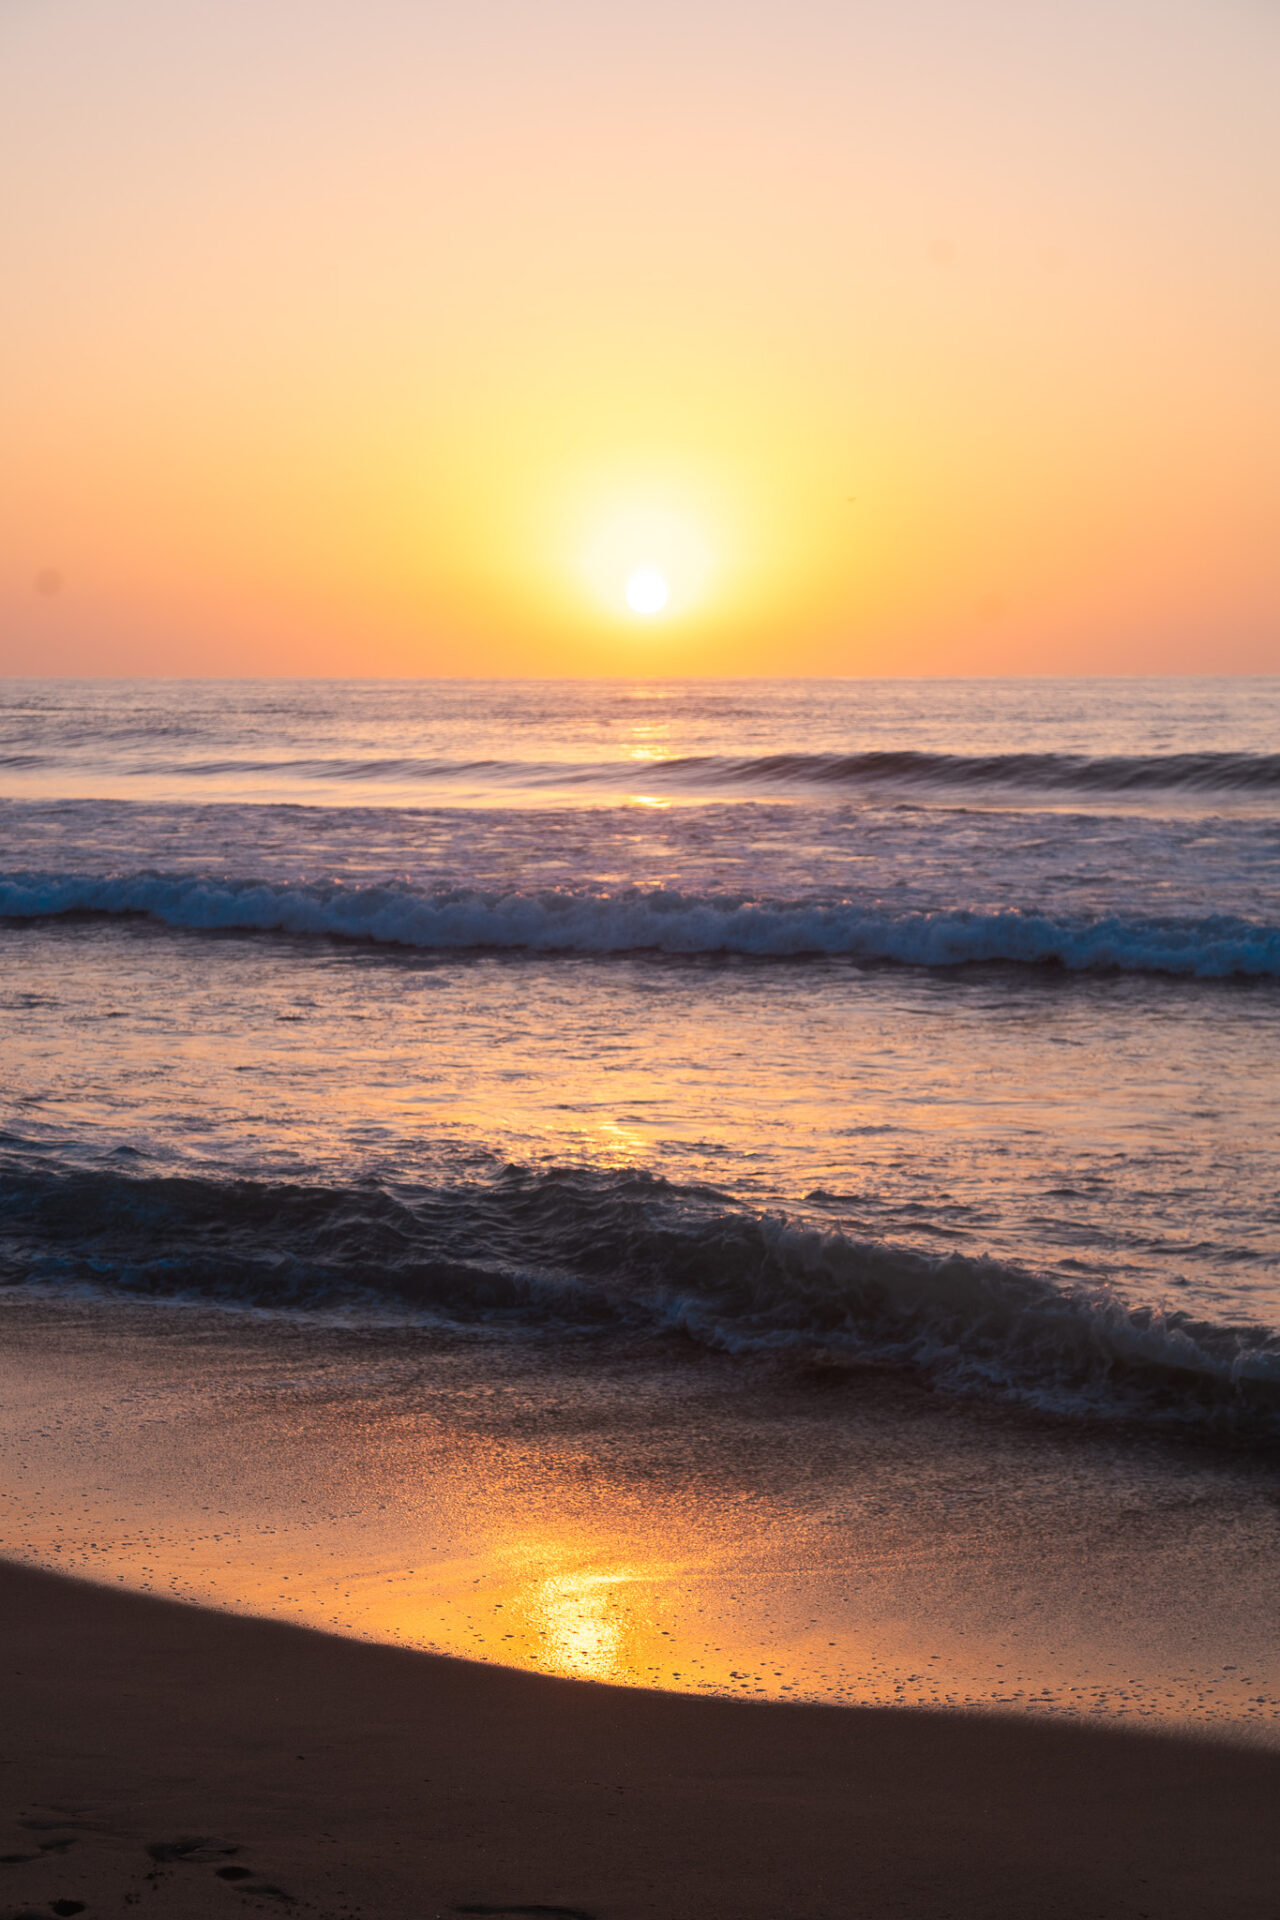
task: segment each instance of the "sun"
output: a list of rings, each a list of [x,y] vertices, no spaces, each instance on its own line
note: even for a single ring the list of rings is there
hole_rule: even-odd
[[[659,613],[666,607],[669,597],[669,589],[667,579],[657,567],[647,565],[636,569],[628,577],[625,590],[627,603],[633,612],[644,617],[650,617]]]
[[[682,627],[712,596],[719,571],[719,530],[705,502],[692,490],[674,484],[626,487],[596,482],[567,497],[564,512],[568,537],[563,548],[588,602],[612,621],[619,619],[634,628]]]

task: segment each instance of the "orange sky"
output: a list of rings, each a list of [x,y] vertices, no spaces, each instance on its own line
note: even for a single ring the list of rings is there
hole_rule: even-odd
[[[11,0],[0,11],[0,143],[6,288],[0,312],[0,671],[15,673],[891,673],[1280,671],[1280,14],[1252,0],[555,0]],[[670,599],[650,618],[627,607],[626,580],[641,565],[663,573]]]

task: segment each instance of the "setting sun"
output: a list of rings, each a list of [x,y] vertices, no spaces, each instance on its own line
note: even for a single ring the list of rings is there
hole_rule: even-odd
[[[585,473],[564,493],[560,534],[551,534],[550,551],[558,548],[570,562],[570,575],[561,577],[584,618],[590,621],[649,620],[659,615],[685,622],[713,614],[726,595],[732,597],[731,565],[737,544],[705,485],[696,489],[686,480],[658,469],[621,481]]]
[[[635,613],[644,616],[652,616],[659,613],[666,607],[669,597],[669,589],[666,579],[659,570],[651,566],[644,566],[632,573],[627,582],[626,595],[628,604]]]

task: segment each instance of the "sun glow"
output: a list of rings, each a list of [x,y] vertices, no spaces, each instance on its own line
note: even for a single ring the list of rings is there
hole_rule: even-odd
[[[532,634],[561,671],[627,673],[677,665],[686,672],[710,671],[731,637],[739,671],[757,656],[753,651],[824,577],[813,544],[815,526],[826,525],[813,503],[821,488],[805,486],[806,517],[766,477],[778,471],[794,475],[804,464],[780,432],[766,443],[782,450],[768,461],[753,461],[750,445],[681,443],[673,425],[670,448],[627,450],[611,457],[597,447],[566,450],[562,461],[545,458],[541,446],[554,430],[535,410],[527,420],[514,408],[472,436],[466,452],[466,484],[456,484],[447,499],[420,485],[402,543],[427,573],[422,530],[429,527],[440,567],[448,567],[458,609],[470,606],[480,621],[532,645]]]
[[[710,535],[708,515],[698,513],[692,502],[623,496],[582,503],[576,571],[589,599],[609,615],[648,622],[659,615],[677,619],[702,611],[713,594],[721,556]]]
[[[635,613],[648,617],[660,613],[667,605],[669,598],[669,587],[663,574],[656,567],[646,566],[638,569],[629,576],[626,587],[626,597],[628,604]]]

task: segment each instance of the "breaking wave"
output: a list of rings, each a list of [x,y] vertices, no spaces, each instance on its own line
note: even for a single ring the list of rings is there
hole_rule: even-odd
[[[1026,910],[906,910],[851,900],[788,901],[646,889],[536,891],[275,882],[147,873],[113,875],[25,872],[0,876],[0,919],[18,920],[79,914],[142,916],[173,928],[203,931],[238,930],[327,937],[430,950],[506,949],[545,953],[603,954],[648,951],[677,955],[830,956],[861,962],[944,968],[991,962],[1214,979],[1280,977],[1280,926],[1229,916],[1074,915]]]
[[[985,791],[1105,798],[1146,794],[1266,796],[1280,793],[1280,754],[1212,751],[1133,755],[1098,755],[1033,752],[962,754],[908,750],[874,750],[843,754],[790,752],[748,756],[696,755],[637,763],[633,760],[461,760],[417,755],[179,758],[144,756],[132,763],[112,762],[111,772],[127,776],[259,779],[338,782],[457,783],[505,788],[634,788],[639,780],[649,787],[696,790],[827,789],[948,793],[978,797]],[[67,765],[62,754],[24,751],[0,756],[0,769],[23,771]]]
[[[665,763],[661,771],[673,778],[716,780],[726,776],[731,783],[919,787],[932,790],[1007,789],[1095,796],[1141,792],[1240,793],[1280,791],[1280,754],[1204,752],[1151,756],[1093,756],[1035,752],[968,755],[900,750],[848,754],[783,754],[736,760],[685,760]]]
[[[1131,1306],[1103,1289],[1072,1288],[992,1259],[933,1255],[883,1242],[859,1240],[812,1220],[749,1211],[713,1190],[681,1187],[646,1173],[508,1169],[482,1181],[395,1188],[131,1175],[114,1170],[37,1166],[14,1154],[0,1172],[0,1281],[249,1307],[408,1316],[430,1325],[538,1334],[678,1335],[728,1355],[771,1353],[904,1369],[944,1390],[994,1398],[1057,1413],[1138,1420],[1265,1440],[1280,1438],[1280,1336],[1258,1327],[1216,1325],[1176,1311]]]

